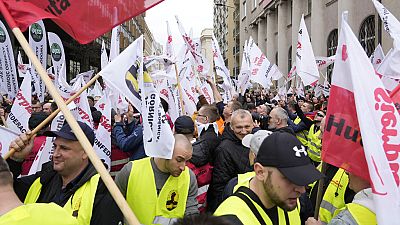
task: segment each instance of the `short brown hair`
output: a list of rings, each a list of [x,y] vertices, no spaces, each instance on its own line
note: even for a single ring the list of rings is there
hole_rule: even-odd
[[[9,167],[6,161],[1,157],[0,158],[0,186],[2,186],[11,185],[12,187],[13,182],[13,178],[11,173],[10,172]]]

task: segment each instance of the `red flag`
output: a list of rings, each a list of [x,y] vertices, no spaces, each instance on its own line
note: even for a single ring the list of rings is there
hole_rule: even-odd
[[[98,0],[94,1],[80,0],[3,0],[6,8],[15,22],[14,25],[2,9],[3,14],[6,18],[11,28],[18,27],[24,32],[29,26],[29,25],[41,19],[47,18],[51,19],[61,27],[67,33],[81,44],[89,43],[101,35],[109,31],[115,26],[120,24],[142,13],[164,0],[126,0],[122,1],[112,0]]]

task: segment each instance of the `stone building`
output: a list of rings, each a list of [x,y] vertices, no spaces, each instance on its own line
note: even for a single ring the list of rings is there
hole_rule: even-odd
[[[377,45],[381,43],[385,53],[392,47],[392,40],[388,34],[383,30],[381,20],[371,0],[240,0],[240,46],[244,45],[245,41],[251,36],[270,61],[277,64],[283,74],[286,74],[290,69],[295,58],[296,51],[297,37],[301,15],[304,14],[305,21],[311,40],[315,56],[330,56],[335,54],[337,44],[342,12],[347,10],[349,13],[348,18],[348,22],[367,54],[371,55]],[[400,19],[400,1],[396,0],[380,0],[396,17]],[[330,78],[332,68],[328,68],[327,73]],[[242,56],[243,46],[240,53],[240,57]]]

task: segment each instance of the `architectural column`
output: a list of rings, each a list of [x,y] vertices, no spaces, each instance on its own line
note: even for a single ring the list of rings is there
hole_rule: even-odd
[[[250,32],[252,39],[253,37],[254,42],[257,43],[258,46],[258,27],[256,23],[252,23],[254,24],[250,24],[251,34]]]
[[[276,63],[275,57],[276,51],[275,37],[276,25],[276,10],[274,10],[268,9],[266,13],[266,20],[267,24],[266,31],[267,29],[266,40],[266,55],[270,62]]]
[[[266,35],[266,19],[264,17],[260,17],[258,23],[258,45],[262,52],[266,55],[266,41],[265,43]]]
[[[278,13],[278,66],[280,70],[283,74],[287,74],[288,70],[288,62],[287,64],[288,56],[288,44],[287,31],[286,33],[287,27],[287,20],[289,17],[287,14],[288,10],[287,9],[287,2],[282,0],[281,0],[277,3]],[[280,81],[279,84],[277,85],[280,85]]]
[[[311,21],[311,28],[310,37],[311,37],[314,54],[316,56],[326,56],[327,53],[326,48],[326,42],[328,42],[324,39],[324,35],[320,35],[326,32],[324,28],[324,17],[323,12],[324,6],[324,2],[320,0],[312,0]]]
[[[306,1],[300,0],[292,0],[292,43],[291,41],[292,49],[292,65],[293,65],[296,59],[296,53],[298,37],[299,27],[301,19],[302,11],[302,3]]]

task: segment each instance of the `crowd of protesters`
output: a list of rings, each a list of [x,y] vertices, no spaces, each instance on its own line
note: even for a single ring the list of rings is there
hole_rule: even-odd
[[[232,100],[224,103],[216,85],[208,79],[213,91],[215,103],[210,104],[200,95],[195,115],[180,116],[174,122],[167,116],[174,134],[175,142],[172,159],[147,157],[144,148],[142,119],[137,110],[130,104],[126,113],[120,114],[112,109],[112,144],[110,172],[121,192],[141,224],[327,224],[361,224],[365,221],[376,221],[369,182],[331,165],[327,166],[323,188],[323,197],[319,211],[319,221],[312,218],[315,210],[318,181],[321,177],[321,152],[328,98],[322,95],[317,98],[311,90],[300,96],[290,94],[276,98],[276,93],[259,88],[247,90],[244,95],[235,95]],[[103,183],[68,124],[64,123],[60,131],[50,131],[50,126],[45,126],[36,135],[30,135],[30,131],[21,135],[10,144],[17,152],[6,161],[0,161],[0,189],[15,194],[3,195],[0,190],[0,224],[18,224],[12,221],[27,217],[30,225],[38,223],[34,215],[36,210],[48,211],[49,215],[43,214],[45,218],[59,217],[42,223],[63,224],[123,224],[123,215]],[[31,106],[32,112],[28,129],[33,130],[51,113],[57,109],[57,105],[48,97],[43,103],[33,98]],[[32,175],[27,175],[40,147],[48,136],[55,136],[53,160],[43,165],[41,170]],[[95,130],[100,122],[101,114],[94,106],[98,98],[88,97]],[[2,122],[10,111],[12,102],[4,96],[0,110]],[[84,123],[78,123],[93,146],[95,132]],[[164,109],[168,110],[168,104],[161,98]],[[74,217],[78,220],[68,223],[69,216]],[[2,202],[13,202],[6,205]]]

